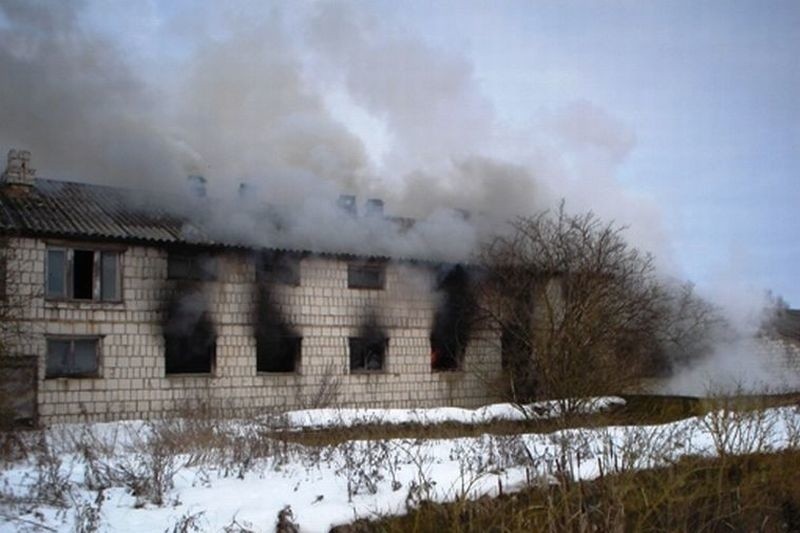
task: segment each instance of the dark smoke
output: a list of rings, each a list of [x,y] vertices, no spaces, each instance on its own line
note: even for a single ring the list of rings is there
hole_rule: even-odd
[[[162,326],[165,342],[165,368],[167,374],[196,373],[213,373],[216,361],[216,333],[210,310],[209,303],[201,284],[197,282],[179,282],[171,292],[165,307]]]
[[[436,290],[440,294],[441,302],[435,314],[430,336],[431,350],[431,365],[433,370],[457,370],[461,368],[467,346],[471,338],[473,326],[477,310],[477,304],[468,270],[461,265],[442,267],[439,273],[439,279]]]
[[[257,299],[255,309],[255,330],[257,361],[257,371],[264,372],[296,372],[300,356],[301,338],[297,331],[287,323],[275,299],[273,282],[261,279],[257,285]]]

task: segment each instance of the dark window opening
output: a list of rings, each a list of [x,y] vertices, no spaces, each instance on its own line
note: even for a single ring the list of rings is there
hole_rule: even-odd
[[[74,250],[73,263],[73,298],[78,299],[86,299],[91,300],[93,296],[94,268],[94,252],[87,250]]]
[[[350,363],[350,370],[355,372],[362,371],[383,371],[385,354],[388,344],[388,339],[385,338],[349,337]]]
[[[98,349],[99,343],[97,338],[78,338],[74,339],[48,339],[47,344],[45,378],[67,377],[96,377],[98,373]]]
[[[47,298],[56,299],[67,299],[113,301],[121,301],[119,252],[80,249],[58,248],[48,248],[46,257],[45,280],[45,293]]]
[[[215,257],[208,254],[194,253],[189,253],[170,251],[168,254],[168,279],[184,280],[191,281],[213,281],[217,279],[217,262]]]
[[[385,284],[385,277],[386,263],[383,261],[372,260],[365,262],[352,262],[348,264],[348,288],[365,289],[383,289]]]
[[[300,286],[300,256],[288,253],[272,251],[265,251],[259,255],[256,268],[257,281],[262,282],[272,282],[292,286]]]
[[[261,338],[257,340],[257,372],[289,373],[298,371],[301,352],[302,338],[295,336],[282,336],[284,337]]]
[[[207,304],[202,294],[197,292],[182,292],[169,306],[166,313],[166,320],[164,328],[165,346],[165,368],[166,374],[212,373],[215,365],[216,353],[216,337],[213,323],[207,308]]]
[[[442,293],[442,301],[434,316],[433,328],[430,335],[431,353],[431,368],[435,371],[450,371],[459,370],[462,366],[467,346],[470,340],[473,322],[476,310],[476,303],[473,296],[468,272],[462,266],[458,265],[447,271],[440,273],[440,280],[438,284],[438,292]]]
[[[272,285],[267,283],[257,284],[257,300],[255,308],[256,365],[258,372],[296,372],[299,368],[301,353],[301,337],[296,332],[283,318],[280,307],[274,301],[271,289]]]

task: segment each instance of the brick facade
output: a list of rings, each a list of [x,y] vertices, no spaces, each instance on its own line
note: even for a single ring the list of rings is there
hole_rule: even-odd
[[[248,252],[231,250],[220,252],[217,281],[198,282],[209,302],[217,337],[214,372],[201,375],[166,375],[162,322],[165,304],[177,283],[167,279],[167,252],[164,248],[134,245],[127,246],[121,256],[122,302],[89,301],[54,301],[44,298],[46,243],[42,239],[10,238],[7,265],[7,293],[24,301],[20,316],[24,329],[10,353],[38,357],[37,409],[40,423],[160,417],[178,412],[197,404],[235,416],[250,416],[268,411],[309,407],[317,403],[326,383],[332,385],[334,405],[353,407],[423,407],[444,405],[470,407],[496,400],[491,383],[496,383],[501,367],[499,340],[494,331],[475,331],[467,349],[462,370],[451,372],[431,372],[429,334],[439,295],[432,288],[434,275],[430,266],[407,262],[388,263],[384,290],[348,289],[348,258],[308,255],[300,261],[300,286],[278,286],[273,293],[277,309],[302,337],[302,355],[297,372],[283,374],[257,373],[254,306],[257,298],[255,264]],[[100,338],[99,377],[44,378],[47,338],[69,338],[79,336]],[[371,373],[352,373],[349,368],[348,337],[355,336],[368,318],[374,318],[389,338],[383,371]]]

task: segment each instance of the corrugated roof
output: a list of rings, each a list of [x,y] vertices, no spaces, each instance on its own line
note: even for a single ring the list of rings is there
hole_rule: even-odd
[[[137,242],[147,242],[155,244],[183,244],[245,248],[263,248],[255,243],[237,240],[235,235],[222,236],[204,228],[198,212],[209,199],[199,200],[194,204],[186,200],[115,187],[37,178],[32,186],[0,183],[0,233],[12,233],[21,235]],[[303,249],[290,246],[270,246],[271,249],[289,252],[310,252],[326,255],[354,257],[390,258],[383,254],[354,253],[346,250]],[[275,226],[279,221],[266,205],[259,218],[267,225]],[[396,218],[396,222],[406,229],[413,223],[412,219]],[[395,257],[393,259],[428,262],[428,259]],[[176,207],[183,205],[183,211]]]
[[[0,231],[25,234],[169,243],[216,244],[205,231],[185,218],[160,206],[153,198],[138,192],[105,186],[41,179],[35,179],[33,186],[5,185],[0,186]]]

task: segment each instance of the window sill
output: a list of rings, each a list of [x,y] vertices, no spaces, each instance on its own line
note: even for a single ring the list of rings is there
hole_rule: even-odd
[[[376,375],[389,374],[388,370],[382,369],[378,370],[356,369],[350,369],[349,373],[352,375]]]
[[[258,371],[257,369],[256,375],[259,376],[269,377],[292,376],[300,376],[303,374],[299,371]]]
[[[195,378],[212,378],[217,377],[212,373],[196,372],[190,373],[166,373],[164,377],[170,379]]]

